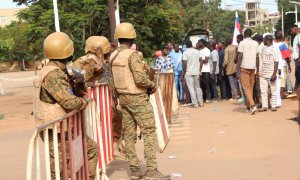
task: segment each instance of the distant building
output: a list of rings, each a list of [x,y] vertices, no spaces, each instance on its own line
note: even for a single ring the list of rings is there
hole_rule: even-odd
[[[274,26],[277,24],[281,17],[282,16],[278,13],[272,13],[274,14],[269,14],[269,23],[273,25]]]
[[[245,13],[245,27],[248,28],[255,28],[259,26],[264,27],[274,27],[277,23],[280,18],[280,14],[278,13],[269,14],[269,10],[260,8],[260,1],[262,0],[245,0],[245,2],[236,0],[241,3],[237,4],[225,4],[225,8],[229,10],[237,10],[244,11]]]
[[[10,24],[13,21],[18,21],[17,14],[21,9],[22,11],[22,8],[11,8],[9,9],[0,9],[0,27],[3,27]]]
[[[245,27],[253,28],[259,26],[272,26],[274,27],[277,23],[279,19],[280,18],[279,13],[269,14],[268,10],[266,9],[261,9],[259,6],[259,1],[257,0],[253,0],[245,3],[245,10],[244,8],[245,16]]]

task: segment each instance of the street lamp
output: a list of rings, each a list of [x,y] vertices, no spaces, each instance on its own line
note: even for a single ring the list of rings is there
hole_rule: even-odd
[[[296,25],[298,25],[297,11],[297,5],[300,5],[300,3],[295,1],[289,1],[290,3],[295,4],[295,15]]]

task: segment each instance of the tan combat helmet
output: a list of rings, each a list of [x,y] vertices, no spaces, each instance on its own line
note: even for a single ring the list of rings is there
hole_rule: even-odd
[[[51,34],[47,36],[47,37],[44,41],[43,48],[45,57],[49,59],[65,59],[73,55],[74,51],[73,42],[66,33],[60,32],[55,32]]]
[[[124,23],[119,24],[116,28],[114,38],[117,39],[122,39],[120,38],[129,39],[135,39],[136,37],[136,32],[132,24],[124,22]]]
[[[85,49],[85,53],[90,52],[95,53],[99,52],[99,50],[101,47],[103,55],[104,54],[106,54],[110,52],[110,44],[107,38],[103,36],[92,36],[87,39]]]

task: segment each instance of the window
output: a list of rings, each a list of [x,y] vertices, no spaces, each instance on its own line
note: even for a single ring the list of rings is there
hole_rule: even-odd
[[[3,24],[7,23],[7,17],[3,16],[0,16],[0,23]]]

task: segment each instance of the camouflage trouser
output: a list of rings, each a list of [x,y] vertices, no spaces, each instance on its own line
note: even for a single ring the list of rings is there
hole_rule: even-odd
[[[96,170],[98,158],[98,154],[97,143],[93,141],[90,137],[87,136],[87,145],[88,161],[89,177],[90,179],[94,179],[96,175]],[[49,144],[50,158],[51,178],[54,179],[55,179],[55,167],[54,154],[54,150],[52,134],[49,134]],[[59,140],[58,143],[59,153],[60,169],[61,179],[63,176],[62,172],[63,166],[63,162],[62,158],[61,145],[60,138],[57,139]],[[70,168],[69,163],[70,163],[70,159],[68,151],[69,151],[68,141],[66,139],[66,146],[68,170],[68,177],[70,177],[70,173],[69,168]],[[59,133],[58,136],[59,138]]]
[[[114,142],[119,142],[122,134],[122,118],[123,120],[122,112],[116,108],[113,108],[112,120],[113,128],[113,138]]]
[[[143,134],[144,144],[144,157],[146,161],[148,169],[157,169],[156,154],[157,141],[156,134],[156,130],[153,110],[148,97],[145,93],[141,95],[119,95],[120,100],[120,104],[122,108],[123,120],[123,129],[124,133],[125,145],[127,156],[130,162],[130,168],[135,169],[139,168],[137,155],[136,152],[135,145],[137,141],[137,133],[136,135],[137,128],[137,124],[141,130]]]

